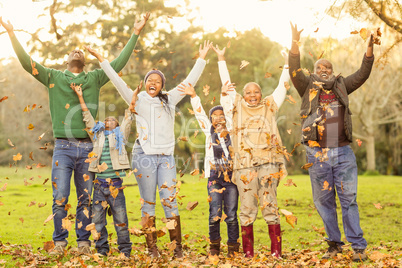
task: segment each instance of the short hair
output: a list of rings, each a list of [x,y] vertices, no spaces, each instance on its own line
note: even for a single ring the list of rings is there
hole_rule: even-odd
[[[255,82],[248,82],[248,84],[247,82],[243,88],[243,95],[244,95],[246,88],[251,85],[254,85],[258,87],[261,93],[262,93],[262,90],[259,84]]]

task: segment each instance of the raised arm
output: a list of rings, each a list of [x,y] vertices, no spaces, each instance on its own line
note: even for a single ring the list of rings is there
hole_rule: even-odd
[[[280,107],[283,103],[285,99],[287,90],[285,86],[285,82],[288,82],[290,77],[287,69],[288,67],[288,56],[286,52],[284,51],[282,51],[282,55],[284,56],[285,60],[285,64],[280,78],[279,83],[277,87],[272,94],[275,102],[279,109]]]
[[[83,116],[83,120],[85,124],[87,129],[92,129],[95,125],[95,121],[88,108],[83,97],[83,95],[81,85],[77,85],[73,84],[71,86],[72,90],[76,93],[80,103],[82,111]],[[94,137],[94,134],[88,131],[88,134],[90,137],[92,141]]]
[[[196,62],[194,66],[186,78],[181,84],[185,84],[187,86],[191,84],[191,85],[195,86],[205,67],[206,63],[205,58],[212,44],[210,41],[204,41],[204,42],[203,46],[201,43],[199,50],[199,57]],[[173,89],[169,91],[170,98],[172,102],[173,105],[175,105],[183,99],[185,95],[182,95],[177,86]]]
[[[182,92],[182,95],[187,95],[191,96],[191,104],[196,118],[202,131],[206,134],[210,133],[211,123],[207,115],[204,110],[200,99],[197,95],[194,88],[191,84],[187,85],[186,85],[182,83],[177,87],[178,91]]]
[[[299,49],[300,35],[303,30],[298,31],[297,26],[290,23],[292,32],[292,42],[290,51],[289,56],[289,73],[293,84],[297,90],[300,96],[303,96],[308,86],[309,80],[304,74],[301,70],[300,63],[300,53]]]
[[[4,27],[7,32],[12,43],[13,48],[23,68],[29,73],[36,79],[43,84],[48,87],[49,85],[49,77],[48,73],[51,70],[34,61],[30,57],[23,48],[18,40],[15,35],[13,25],[8,21],[7,23],[2,20],[2,17],[0,17],[0,24]]]
[[[114,59],[110,64],[112,67],[116,72],[120,72],[124,67],[127,63],[135,47],[139,35],[146,23],[150,16],[150,13],[146,13],[143,17],[143,19],[141,20],[136,21],[134,25],[134,32],[129,41],[123,49],[117,58]],[[102,86],[108,82],[108,81],[107,77],[102,77],[100,83],[101,87]]]
[[[367,49],[365,54],[363,58],[361,66],[358,71],[357,71],[351,75],[347,76],[344,80],[345,86],[348,94],[350,94],[360,87],[369,77],[371,72],[374,61],[373,47],[374,45],[374,38],[373,33],[371,33],[369,39]]]

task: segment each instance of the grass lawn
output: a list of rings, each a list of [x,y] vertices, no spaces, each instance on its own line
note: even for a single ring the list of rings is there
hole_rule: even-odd
[[[50,177],[50,168],[35,168],[31,170],[0,167],[0,245],[29,245],[32,252],[38,252],[44,247],[44,242],[52,240],[53,222],[44,223],[45,219],[52,214],[52,190],[50,180],[44,183],[46,179]],[[398,253],[397,259],[401,256],[402,238],[400,213],[402,201],[401,193],[402,177],[390,176],[359,176],[358,199],[360,213],[361,225],[369,245],[368,250],[384,250],[391,248]],[[287,223],[285,217],[280,218],[283,232],[283,251],[288,254],[305,250],[322,251],[326,248],[321,235],[323,224],[313,204],[309,176],[299,176],[289,176],[297,186],[284,186],[285,181],[281,181],[278,191],[278,204],[280,208],[293,212],[298,219],[297,224],[294,229]],[[182,224],[182,233],[190,235],[183,241],[184,247],[202,256],[207,253],[208,221],[208,208],[206,184],[206,179],[201,179],[197,176],[186,175],[181,178],[183,182],[180,191],[181,201],[180,212]],[[140,228],[140,196],[134,175],[125,179],[124,184],[129,186],[125,190],[130,227]],[[254,225],[256,252],[264,252],[270,244],[267,226],[260,213]],[[13,264],[17,263],[19,259],[7,254],[0,254],[0,266],[6,263]],[[134,246],[145,250],[144,244],[144,237],[131,236]],[[164,216],[161,204],[157,201],[157,228],[165,225],[159,220]],[[72,187],[69,203],[73,206],[68,213],[74,213],[76,204],[75,188]],[[199,201],[198,207],[191,211],[186,210],[187,202]],[[221,224],[222,244],[226,243],[227,237],[225,224]],[[159,239],[158,244],[161,248],[169,242],[167,234]],[[74,229],[69,234],[69,245],[76,246]],[[108,218],[109,222],[108,229],[110,233],[114,233],[112,241],[116,240],[115,233],[112,222],[112,218]],[[338,217],[342,226],[340,209],[338,209]],[[380,204],[382,208],[378,210],[374,204]]]

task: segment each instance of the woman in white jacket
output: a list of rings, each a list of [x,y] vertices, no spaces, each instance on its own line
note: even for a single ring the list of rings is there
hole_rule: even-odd
[[[141,209],[143,226],[146,233],[146,238],[149,254],[153,257],[158,257],[159,253],[156,244],[157,236],[155,226],[155,214],[156,194],[157,186],[167,220],[173,223],[168,225],[173,227],[169,231],[171,241],[175,241],[174,257],[183,258],[180,218],[176,198],[176,171],[175,160],[173,155],[175,142],[176,142],[174,132],[175,110],[176,106],[184,97],[176,87],[168,92],[163,91],[166,80],[162,72],[155,69],[147,73],[144,79],[145,91],[138,94],[135,108],[136,126],[138,137],[133,148],[132,165],[139,187],[141,197],[144,202]],[[107,60],[100,63],[102,68],[115,86],[122,97],[128,104],[132,100],[133,92],[111,67]],[[190,73],[182,83],[195,85],[199,78],[206,64],[205,58],[211,46],[209,40],[199,47],[199,57]]]

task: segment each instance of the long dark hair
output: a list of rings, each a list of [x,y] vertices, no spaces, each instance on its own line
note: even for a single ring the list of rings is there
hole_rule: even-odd
[[[162,89],[161,92],[160,90],[157,96],[161,102],[165,110],[171,115],[171,113],[170,109],[168,105],[168,94],[164,93],[162,93]]]

